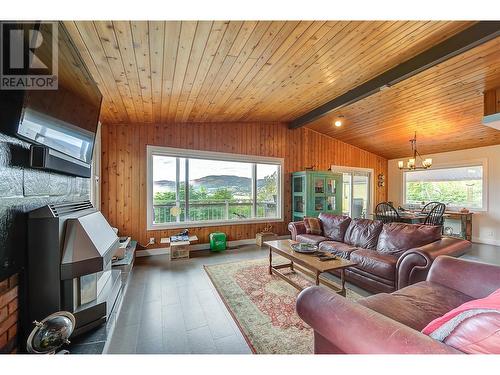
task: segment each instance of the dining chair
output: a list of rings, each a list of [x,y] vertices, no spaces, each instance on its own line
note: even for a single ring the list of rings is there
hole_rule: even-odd
[[[421,210],[422,215],[423,214],[427,214],[437,205],[441,204],[441,202],[434,201],[426,204],[424,206]]]
[[[425,219],[424,224],[425,225],[440,225],[442,226],[444,222],[443,217],[446,207],[446,205],[442,203],[438,203],[429,211]]]
[[[386,202],[382,202],[378,204],[377,205],[375,209],[375,219],[378,220],[382,221],[384,223],[396,222],[401,221],[401,218],[398,212],[393,206]]]

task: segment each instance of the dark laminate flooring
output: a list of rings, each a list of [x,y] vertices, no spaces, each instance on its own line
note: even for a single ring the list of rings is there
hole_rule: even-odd
[[[246,354],[251,352],[242,335],[209,279],[203,268],[204,264],[212,264],[267,257],[267,250],[253,245],[248,245],[222,252],[184,260],[171,262],[167,255],[137,258],[112,337],[107,349],[107,353],[142,353],[146,354],[162,353],[171,354],[175,353],[212,354]],[[472,250],[463,257],[490,263],[500,264],[500,247],[486,245],[474,244]],[[354,285],[347,284],[354,291],[365,296],[370,294]]]

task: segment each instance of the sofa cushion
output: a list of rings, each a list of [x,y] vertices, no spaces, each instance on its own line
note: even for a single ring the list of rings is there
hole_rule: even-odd
[[[395,273],[397,258],[390,255],[381,254],[374,250],[364,249],[354,250],[350,255],[350,260],[356,263],[355,268],[361,269],[361,270],[388,280],[395,280]]]
[[[345,234],[344,242],[350,245],[361,248],[368,249],[375,249],[377,245],[379,235],[382,229],[383,225],[381,221],[365,219],[352,219],[349,225]]]
[[[390,294],[382,293],[367,297],[357,302],[363,305],[401,323],[419,331],[421,331],[428,323],[465,302],[470,301],[472,297],[455,290],[436,283],[426,281],[422,281],[399,290]]]
[[[348,259],[350,258],[350,254],[354,251],[358,249],[358,248],[346,244],[341,242],[326,240],[328,241],[321,242],[319,246],[319,250],[331,253],[343,258]]]
[[[321,222],[318,218],[310,217],[305,217],[304,220],[304,224],[306,229],[306,233],[308,234],[319,235],[323,235],[323,232]]]
[[[309,243],[317,245],[321,242],[322,242],[329,239],[323,236],[311,234],[301,234],[296,236],[296,241],[303,243]]]
[[[409,249],[420,247],[441,239],[441,226],[436,226],[415,224],[395,223],[385,223],[383,227],[378,239],[377,248],[378,253],[391,254],[398,256]]]
[[[327,237],[331,238],[333,241],[344,242],[344,237],[347,229],[351,221],[351,218],[347,216],[336,215],[327,213],[320,213],[319,216],[323,229],[323,234]]]

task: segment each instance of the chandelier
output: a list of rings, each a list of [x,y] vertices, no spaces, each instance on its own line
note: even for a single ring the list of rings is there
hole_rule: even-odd
[[[424,170],[430,168],[432,165],[432,159],[430,158],[423,159],[417,150],[417,146],[416,131],[414,137],[414,138],[409,141],[411,145],[413,155],[406,163],[406,167],[403,160],[398,161],[398,168],[401,170]],[[416,166],[417,156],[421,162],[421,166]]]

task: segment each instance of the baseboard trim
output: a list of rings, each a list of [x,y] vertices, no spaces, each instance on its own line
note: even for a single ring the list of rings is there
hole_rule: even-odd
[[[500,246],[500,240],[491,239],[487,239],[478,237],[472,237],[472,242],[475,243],[485,244],[497,246]]]
[[[152,249],[136,250],[136,257],[140,257],[161,255],[170,254],[170,248],[156,248]],[[255,244],[255,238],[249,238],[251,239],[246,239],[230,241],[227,242],[227,245],[229,248],[238,246]],[[201,244],[195,244],[191,246],[191,251],[210,250],[210,243],[203,243]],[[289,239],[292,237],[289,235],[276,236],[278,237],[275,239]]]
[[[161,255],[170,254],[170,252],[169,248],[156,248],[152,249],[136,250],[136,257],[141,257],[152,256]]]

